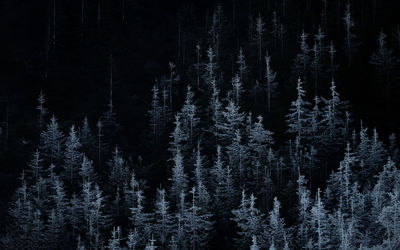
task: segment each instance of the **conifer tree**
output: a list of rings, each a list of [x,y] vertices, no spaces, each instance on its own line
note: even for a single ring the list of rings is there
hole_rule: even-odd
[[[323,203],[321,199],[320,190],[321,189],[318,189],[316,199],[314,204],[311,210],[312,217],[312,221],[314,225],[316,236],[315,247],[318,249],[323,249],[327,247],[329,242],[328,229],[329,228],[327,216],[327,212]]]
[[[64,173],[63,175],[64,179],[68,180],[71,184],[73,184],[77,178],[79,171],[80,162],[82,158],[80,151],[81,144],[74,125],[73,124],[70,130],[69,135],[66,139],[65,144],[65,150],[64,157],[65,155],[64,166]]]
[[[180,150],[179,149],[173,159],[173,163],[174,163],[172,170],[172,176],[169,180],[172,182],[171,191],[171,195],[175,201],[177,203],[178,203],[181,192],[185,191],[187,188],[188,184],[188,180],[187,175],[184,170],[183,157]]]
[[[38,119],[39,125],[39,130],[41,131],[43,127],[45,118],[47,113],[48,113],[47,108],[44,106],[46,102],[45,94],[41,90],[37,100],[38,101],[38,105],[36,108],[39,112],[39,121]]]
[[[243,91],[244,93],[243,87],[242,89],[242,84],[241,79],[237,73],[232,79],[231,84],[232,82],[233,94],[234,100],[236,105],[239,105],[239,101],[241,100],[241,95]]]
[[[42,142],[40,149],[43,154],[50,163],[59,163],[59,162],[62,158],[62,145],[64,141],[64,136],[62,132],[60,131],[58,123],[54,115],[51,117],[50,122],[47,126],[46,130],[45,130],[41,132],[41,144]]]
[[[152,96],[151,109],[148,111],[150,118],[151,131],[156,141],[160,133],[161,117],[162,107],[161,109],[159,98],[159,91],[158,87],[154,85],[152,91],[153,95]]]
[[[393,51],[388,48],[387,49],[386,38],[386,34],[385,34],[381,31],[378,38],[378,49],[372,54],[370,62],[372,64],[376,67],[377,72],[382,82],[383,81],[388,81],[392,80],[389,77],[390,73],[391,73],[395,66],[395,59],[393,55]],[[388,83],[383,83],[386,84]]]
[[[190,86],[188,84],[187,89],[185,102],[181,110],[181,115],[183,126],[184,131],[187,136],[188,141],[191,145],[193,138],[200,120],[197,116],[197,108],[194,102],[193,97],[194,99],[194,94],[192,91]]]
[[[297,88],[297,99],[291,103],[290,113],[287,115],[287,119],[286,121],[289,127],[288,132],[293,134],[295,135],[300,139],[302,138],[307,128],[306,127],[307,119],[306,115],[308,114],[308,107],[306,107],[310,104],[308,102],[304,100],[304,98],[306,94],[305,90],[303,90],[302,82],[300,78],[298,79]]]
[[[155,219],[154,228],[154,232],[157,239],[159,239],[161,246],[165,246],[166,245],[170,235],[171,236],[173,219],[171,213],[170,215],[169,207],[169,203],[166,199],[165,195],[165,191],[164,189],[161,189],[157,190],[157,199],[155,204],[154,221]]]

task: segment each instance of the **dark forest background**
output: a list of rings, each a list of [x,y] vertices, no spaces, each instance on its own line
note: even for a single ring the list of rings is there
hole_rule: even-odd
[[[283,14],[282,2],[278,0],[182,1],[128,0],[115,1],[101,0],[100,13],[98,0],[86,0],[82,18],[82,2],[73,0],[49,1],[6,0],[0,2],[0,29],[2,36],[0,40],[0,125],[1,129],[0,150],[0,222],[4,221],[11,196],[18,184],[16,180],[36,149],[39,134],[37,126],[37,97],[41,90],[46,94],[46,106],[51,114],[55,114],[64,130],[87,116],[93,127],[98,118],[108,109],[109,96],[110,58],[112,53],[113,93],[113,103],[119,128],[107,142],[112,149],[116,144],[134,160],[142,158],[145,166],[162,166],[168,157],[168,136],[159,144],[149,145],[149,121],[148,112],[151,100],[151,89],[156,80],[168,77],[169,71],[168,62],[174,62],[182,79],[177,83],[175,95],[179,103],[183,103],[186,84],[193,80],[184,72],[196,61],[195,46],[200,41],[204,49],[208,47],[206,38],[212,14],[219,3],[222,7],[227,24],[226,35],[220,46],[228,51],[224,57],[226,70],[235,60],[240,46],[247,46],[248,36],[249,16],[256,17],[260,12],[269,29],[273,11],[277,12],[287,31],[283,55],[268,42],[266,46],[270,50],[281,91],[273,112],[267,114],[263,103],[255,104],[248,97],[243,105],[245,110],[250,109],[255,113],[264,115],[265,127],[275,132],[275,141],[287,140],[284,115],[288,113],[290,101],[296,96],[295,87],[288,79],[292,72],[293,59],[298,52],[301,30],[314,35],[321,21],[323,1],[301,0],[286,0],[286,7]],[[335,40],[340,68],[335,77],[342,99],[350,100],[355,127],[359,127],[360,120],[368,127],[376,127],[383,141],[387,143],[389,133],[400,133],[400,118],[398,110],[400,103],[399,66],[396,67],[391,89],[387,88],[381,83],[373,65],[369,63],[371,55],[377,48],[377,37],[382,29],[387,35],[387,46],[392,48],[396,57],[400,58],[400,43],[395,37],[399,29],[399,18],[400,8],[397,1],[384,1],[374,0],[352,1],[352,14],[355,20],[356,50],[351,68],[346,66],[343,40],[344,28],[342,17],[346,0],[330,0],[327,8],[326,41]],[[154,191],[161,179],[160,171],[156,170],[146,179]],[[53,27],[53,13],[56,9],[56,23]],[[251,70],[257,76],[257,67]],[[330,88],[326,82],[326,92]]]

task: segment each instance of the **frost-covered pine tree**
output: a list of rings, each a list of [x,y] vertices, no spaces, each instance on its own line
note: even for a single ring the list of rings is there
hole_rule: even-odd
[[[276,85],[275,79],[276,75],[276,71],[275,73],[271,68],[271,64],[270,66],[271,61],[271,57],[269,55],[267,50],[267,54],[265,58],[266,66],[266,70],[265,75],[267,92],[268,106],[267,104],[268,110],[268,112],[270,112],[272,93]]]
[[[237,226],[239,230],[237,234],[239,237],[235,239],[236,244],[239,249],[243,249],[247,248],[251,245],[253,237],[261,238],[264,227],[264,216],[255,206],[255,201],[256,199],[252,193],[249,200],[246,196],[243,189],[241,202],[239,208],[232,211],[233,215],[232,221],[235,221]]]
[[[181,192],[186,190],[188,186],[188,178],[186,173],[185,172],[184,168],[183,157],[180,150],[178,148],[175,155],[172,160],[173,160],[172,176],[169,180],[172,182],[171,189],[171,195],[177,204],[178,203]]]
[[[312,214],[311,218],[315,229],[316,237],[315,244],[315,248],[320,249],[318,250],[325,249],[329,246],[329,227],[328,223],[327,212],[321,198],[320,191],[320,189],[318,189],[316,197],[315,202],[311,210],[311,214]]]
[[[82,155],[80,151],[81,144],[74,125],[72,125],[70,129],[69,135],[66,139],[65,143],[64,162],[64,170],[63,177],[67,180],[72,184],[75,182],[78,176],[80,164],[81,163]]]
[[[42,143],[40,147],[41,151],[46,158],[50,163],[58,163],[61,161],[62,157],[62,145],[64,141],[64,136],[62,132],[59,128],[58,122],[57,121],[54,114],[50,120],[50,122],[47,126],[46,130],[42,131],[41,134],[41,143]]]
[[[241,100],[241,95],[244,91],[242,86],[242,82],[241,79],[237,73],[232,79],[231,84],[232,82],[232,88],[234,100],[236,105],[239,105],[239,101]]]
[[[198,124],[199,124],[200,120],[197,116],[198,109],[194,102],[193,97],[194,99],[194,94],[191,89],[190,85],[188,85],[187,88],[186,97],[185,102],[181,110],[180,115],[182,119],[183,127],[184,130],[188,140],[189,144],[192,144],[193,138],[195,136]]]
[[[389,76],[395,66],[395,58],[393,55],[393,51],[388,48],[386,42],[386,34],[381,31],[378,38],[378,47],[377,51],[374,52],[371,57],[370,64],[372,64],[375,66],[376,70],[382,81],[390,81]]]
[[[218,68],[218,66],[215,58],[216,56],[211,46],[207,49],[207,56],[208,60],[206,64],[205,62],[205,67],[203,75],[203,79],[204,83],[209,90],[211,90],[213,89],[213,85],[216,84],[216,72]]]
[[[122,187],[123,184],[129,180],[130,176],[130,172],[119,150],[118,146],[117,145],[114,149],[112,157],[107,163],[107,164],[109,168],[109,175],[108,177],[109,183],[113,188]]]
[[[155,140],[157,140],[158,137],[160,133],[161,119],[161,115],[162,109],[160,105],[159,94],[159,90],[158,88],[155,84],[152,89],[152,98],[151,107],[148,113],[150,117],[150,124],[152,133]]]
[[[307,82],[307,76],[309,71],[310,63],[310,54],[309,56],[310,51],[311,51],[307,42],[308,34],[306,34],[303,29],[301,36],[300,34],[300,51],[297,55],[294,61],[294,71],[295,75],[300,77],[304,80],[303,81]]]
[[[187,136],[189,136],[185,133],[181,120],[181,115],[178,113],[175,117],[175,121],[174,123],[175,127],[173,132],[171,133],[170,138],[173,140],[170,142],[170,146],[169,151],[171,151],[172,155],[174,158],[178,151],[182,152],[183,148],[184,149],[185,144],[183,143],[187,141]]]
[[[300,78],[298,79],[297,88],[297,99],[291,103],[290,113],[286,116],[287,118],[286,123],[287,121],[288,127],[289,127],[288,132],[295,135],[296,136],[300,139],[302,138],[307,128],[306,126],[307,124],[307,115],[309,112],[308,107],[309,103],[308,102],[304,100],[304,98],[306,94],[305,90],[303,90],[302,82]]]
[[[254,234],[252,237],[252,245],[250,246],[250,250],[258,250],[261,248],[258,246],[257,239],[257,238]]]
[[[249,132],[248,139],[248,145],[251,152],[251,156],[253,164],[257,162],[261,164],[265,162],[268,150],[274,143],[273,137],[273,133],[270,131],[265,129],[263,123],[263,117],[258,115],[256,123],[254,122]]]
[[[131,214],[129,218],[134,228],[138,234],[138,245],[144,245],[146,241],[150,236],[151,232],[150,225],[151,220],[150,215],[144,211],[144,197],[141,190],[138,190],[137,195],[137,199],[134,207],[131,208]]]
[[[90,181],[95,181],[97,178],[93,168],[93,161],[89,159],[84,155],[83,154],[83,159],[80,167],[79,174],[80,175],[82,179],[82,183],[84,183]]]
[[[82,145],[82,147],[83,151],[88,152],[93,152],[93,149],[91,148],[95,147],[95,139],[93,136],[89,123],[87,116],[84,117],[81,127],[79,129],[79,139]]]
[[[190,247],[192,249],[202,249],[206,247],[211,229],[212,227],[211,214],[204,212],[206,208],[199,207],[197,198],[198,196],[196,193],[196,188],[193,186],[191,192],[192,196],[192,200],[191,205],[187,208],[185,221],[186,221],[185,225],[189,239]]]
[[[41,90],[37,100],[38,101],[38,105],[36,108],[39,112],[39,121],[38,119],[39,125],[39,130],[41,131],[43,127],[45,118],[47,113],[48,113],[47,108],[44,106],[46,102],[45,94]]]
[[[335,56],[336,50],[334,45],[332,41],[331,41],[328,52],[329,52],[330,59],[329,72],[331,72],[331,78],[333,79],[335,73],[338,67],[338,66],[335,62]]]
[[[351,12],[351,8],[350,1],[348,1],[346,5],[346,7],[343,18],[345,30],[345,51],[347,55],[347,60],[348,66],[351,66],[352,62],[352,56],[354,52],[354,47],[353,40],[356,36],[352,33],[352,29],[354,26],[354,21]]]
[[[44,173],[42,173],[43,167],[42,162],[44,161],[40,158],[40,154],[39,150],[36,150],[34,154],[32,156],[31,160],[29,164],[30,171],[32,172],[33,176],[33,181],[34,179],[36,183],[39,179]]]
[[[286,234],[285,225],[283,218],[281,218],[280,213],[280,203],[277,198],[276,196],[274,199],[273,208],[271,212],[270,210],[269,216],[268,231],[267,229],[266,234],[265,236],[270,240],[268,241],[274,243],[277,248],[279,249],[283,248],[285,243],[284,240]]]
[[[242,143],[242,138],[241,134],[239,130],[237,130],[231,144],[227,146],[227,152],[229,160],[229,165],[232,169],[234,176],[238,176],[239,178],[239,184],[242,189],[244,187],[244,183],[247,171],[247,163],[249,159],[249,151],[247,146]]]
[[[236,131],[236,130],[241,128],[244,120],[244,113],[240,112],[240,107],[236,105],[235,104],[231,99],[225,108],[225,109],[222,113],[223,117],[223,121],[218,124],[216,124],[218,129],[220,138],[223,142],[227,142],[229,143],[234,138]]]
[[[298,206],[298,220],[297,229],[298,227],[297,234],[297,244],[301,247],[306,245],[310,239],[313,233],[311,232],[312,228],[311,223],[311,215],[310,208],[311,210],[312,201],[310,197],[310,192],[306,186],[307,182],[304,176],[300,175],[297,180],[298,186],[297,190]]]
[[[334,80],[332,78],[330,90],[331,94],[329,99],[323,99],[325,106],[323,112],[323,117],[321,121],[327,134],[326,135],[329,141],[330,139],[332,143],[340,143],[344,137],[345,133],[345,124],[344,111],[347,106],[347,102],[340,100],[339,94],[336,90],[336,85]]]
[[[118,228],[113,227],[113,229],[111,233],[111,237],[108,241],[107,249],[113,250],[117,250],[121,249],[121,230],[119,226],[116,227]]]
[[[200,142],[198,142],[196,152],[195,151],[194,178],[195,185],[197,192],[199,205],[205,208],[209,207],[210,200],[210,196],[208,191],[206,178],[208,173],[207,169],[205,169],[203,165],[204,159],[202,158],[205,158],[201,155],[200,148]]]
[[[161,189],[157,190],[157,198],[155,203],[154,222],[153,226],[154,228],[154,232],[156,237],[159,241],[161,245],[162,246],[166,246],[169,238],[172,232],[172,228],[173,220],[172,216],[170,213],[169,203],[166,199],[165,195],[165,191],[164,189]]]

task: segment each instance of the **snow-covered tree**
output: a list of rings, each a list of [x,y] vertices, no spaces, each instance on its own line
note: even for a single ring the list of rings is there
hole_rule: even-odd
[[[315,248],[320,249],[324,249],[328,247],[329,241],[329,232],[328,234],[329,227],[328,223],[327,212],[321,198],[320,191],[320,189],[318,189],[316,199],[311,211],[312,216],[311,217],[315,230],[316,235]]]
[[[80,166],[79,175],[80,175],[82,179],[82,183],[89,181],[94,181],[98,178],[97,177],[94,171],[93,165],[93,161],[89,159],[84,155],[83,154],[83,159],[81,164]]]
[[[287,119],[286,121],[289,127],[288,132],[295,135],[301,139],[307,129],[306,125],[307,123],[307,115],[309,111],[308,108],[309,103],[308,102],[304,100],[304,98],[306,94],[305,90],[303,90],[302,82],[300,78],[298,79],[297,88],[297,99],[291,103],[290,113],[287,115]]]
[[[111,250],[117,250],[121,249],[121,230],[119,226],[117,228],[113,227],[113,229],[111,233],[111,237],[108,241],[108,243],[107,248]]]
[[[41,131],[44,124],[44,122],[46,115],[48,112],[46,107],[44,106],[46,102],[45,94],[41,90],[37,100],[38,101],[38,105],[36,108],[39,112],[39,121],[38,119],[39,125],[39,130]]]
[[[188,84],[187,89],[185,102],[181,110],[181,115],[183,128],[188,138],[190,144],[192,143],[194,135],[196,132],[197,127],[200,121],[200,120],[197,116],[197,109],[198,109],[195,104],[193,98],[194,98],[194,94],[192,91],[190,86]]]
[[[134,228],[138,235],[138,245],[144,245],[146,241],[150,236],[151,230],[150,226],[151,219],[149,214],[144,211],[144,197],[141,190],[140,189],[137,193],[137,199],[135,204],[136,205],[131,208],[130,207],[131,213],[131,214],[129,218]]]
[[[173,159],[172,176],[169,180],[172,182],[171,189],[171,194],[176,203],[178,203],[181,192],[186,190],[188,186],[188,178],[186,173],[185,172],[184,168],[183,157],[180,150],[177,150],[177,151]]]
[[[207,55],[208,61],[204,65],[205,69],[204,67],[203,79],[204,83],[209,90],[212,90],[213,84],[216,84],[216,72],[218,68],[218,66],[215,58],[216,58],[214,51],[211,46],[207,49]]]
[[[242,197],[241,202],[239,208],[232,211],[234,216],[231,220],[235,221],[237,226],[239,230],[237,233],[239,237],[235,240],[238,248],[243,249],[248,248],[252,242],[253,236],[258,238],[262,236],[262,231],[265,225],[263,221],[265,216],[255,207],[255,201],[256,199],[252,193],[249,200],[246,196],[244,190],[242,192]]]
[[[195,248],[201,249],[207,246],[208,238],[212,227],[211,214],[205,213],[203,208],[199,207],[198,204],[196,190],[194,186],[190,192],[192,195],[192,200],[191,205],[187,208],[185,221],[186,221],[185,225],[189,239],[189,244],[190,242],[191,249],[197,249]]]
[[[231,99],[225,108],[225,109],[222,113],[223,117],[223,121],[219,124],[217,124],[217,128],[219,132],[219,135],[223,142],[230,142],[234,137],[237,129],[240,129],[244,120],[244,114],[239,111],[240,107],[236,105],[235,104]]]
[[[169,238],[172,231],[172,227],[173,219],[171,214],[170,213],[169,203],[166,199],[165,195],[165,191],[164,189],[160,189],[158,190],[157,191],[157,199],[155,204],[154,221],[155,219],[154,228],[154,232],[156,237],[159,241],[161,245],[161,246],[165,246],[167,243]]]
[[[160,105],[159,94],[159,90],[158,88],[155,84],[152,89],[152,98],[151,107],[149,111],[148,111],[150,118],[151,131],[155,139],[156,140],[160,133],[161,119],[161,115],[162,109]]]
[[[59,163],[62,158],[62,145],[64,141],[64,136],[62,132],[59,128],[58,122],[57,121],[54,114],[50,120],[50,122],[47,126],[46,130],[42,131],[41,134],[41,143],[42,143],[40,147],[41,151],[46,158],[50,163]]]
[[[392,79],[389,79],[389,74],[391,73],[395,66],[395,58],[393,55],[393,51],[388,48],[386,42],[386,34],[381,31],[378,38],[378,49],[372,54],[370,62],[372,64],[376,67],[377,72],[380,77],[382,81],[389,81]]]
[[[309,56],[310,51],[311,51],[307,42],[308,34],[306,34],[303,29],[301,36],[300,34],[300,51],[297,55],[294,61],[294,71],[295,75],[300,77],[304,80],[303,81],[307,82],[307,75],[309,71],[310,63],[310,54]]]
[[[82,155],[80,151],[81,144],[74,125],[72,125],[70,129],[69,135],[66,139],[65,143],[65,147],[64,158],[65,156],[64,165],[64,172],[63,177],[67,180],[72,184],[74,183],[78,176],[80,164],[81,163]]]
[[[233,95],[235,102],[236,105],[239,105],[239,101],[241,100],[241,95],[243,91],[241,77],[240,79],[238,74],[236,74],[232,79],[231,84],[232,82],[232,87]]]

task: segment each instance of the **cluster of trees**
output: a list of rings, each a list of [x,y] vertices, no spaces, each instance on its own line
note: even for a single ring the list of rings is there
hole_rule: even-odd
[[[355,125],[350,104],[340,96],[335,80],[338,68],[334,43],[326,41],[327,0],[325,4],[322,24],[314,35],[313,46],[306,31],[299,33],[299,49],[294,59],[290,77],[279,76],[279,71],[274,68],[274,59],[266,48],[273,48],[284,54],[286,29],[275,10],[272,14],[271,30],[267,29],[261,14],[250,18],[249,41],[237,51],[225,52],[223,44],[227,36],[224,27],[226,20],[221,6],[217,7],[208,23],[208,35],[194,46],[194,61],[189,65],[169,63],[169,73],[152,87],[152,98],[148,111],[147,146],[157,148],[157,144],[168,144],[168,159],[162,159],[162,166],[144,164],[141,157],[136,161],[122,152],[118,145],[109,145],[119,126],[113,99],[112,58],[108,110],[92,125],[87,119],[66,129],[60,126],[56,116],[49,116],[44,93],[40,91],[37,108],[40,134],[36,149],[19,179],[20,184],[9,205],[7,228],[1,238],[1,246],[5,249],[39,248],[116,249],[204,249],[218,246],[241,249],[394,249],[400,247],[400,153],[393,133],[386,144],[380,139],[377,130]],[[381,31],[378,40],[378,49],[370,56],[370,63],[375,66],[382,83],[390,85],[395,74],[398,60],[386,44],[386,35]],[[351,68],[356,52],[354,25],[350,2],[344,6],[343,19],[346,66]],[[283,95],[285,87],[295,93],[285,112],[285,132],[282,136],[268,129],[272,112],[278,108],[274,101]],[[161,166],[168,174],[156,185],[150,184]],[[226,58],[229,53],[238,54],[231,58],[231,65],[227,65]],[[262,112],[252,112],[251,107],[263,106]],[[182,85],[181,75],[193,84]],[[256,60],[247,60],[246,51],[252,56]],[[156,159],[144,159],[149,162]]]

